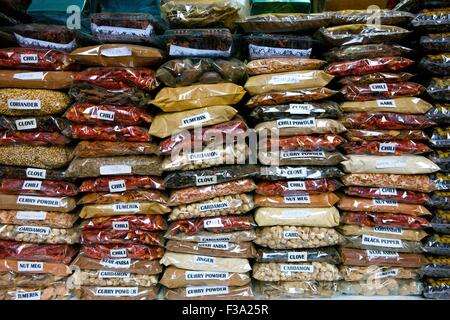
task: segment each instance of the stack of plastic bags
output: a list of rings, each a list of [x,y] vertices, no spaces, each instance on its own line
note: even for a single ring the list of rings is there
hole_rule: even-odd
[[[0,91],[0,300],[35,300],[68,299],[72,294],[66,287],[66,281],[71,272],[69,265],[78,250],[76,245],[81,240],[77,222],[76,201],[75,197],[78,192],[76,185],[69,181],[62,170],[67,166],[72,157],[72,149],[69,145],[71,140],[63,134],[69,123],[60,117],[69,105],[70,101],[69,95],[65,92],[72,83],[73,77],[73,62],[66,53],[54,49],[49,41],[49,49],[32,47],[0,49],[0,68]]]

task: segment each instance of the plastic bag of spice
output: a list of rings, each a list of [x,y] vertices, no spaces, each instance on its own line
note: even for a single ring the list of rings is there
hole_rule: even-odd
[[[247,33],[262,33],[266,32],[271,33],[278,33],[301,32],[313,31],[323,26],[327,26],[330,22],[331,16],[329,12],[325,12],[321,13],[308,14],[300,13],[291,13],[287,14],[281,13],[271,13],[249,16],[237,21],[237,24]]]
[[[323,297],[328,298],[337,294],[337,282],[331,281],[288,281],[266,282],[261,281],[257,283],[256,291],[266,299],[272,300],[285,299],[297,299]]]
[[[0,225],[0,239],[5,240],[21,241],[25,242],[38,243],[61,244],[75,244],[80,242],[80,231],[77,226],[67,229],[62,229],[46,227],[32,226],[26,226],[4,225]]]
[[[450,77],[445,77],[441,78],[432,78],[431,82],[427,88],[427,92],[433,99],[438,100],[446,101],[450,101]]]
[[[448,16],[450,12],[449,8],[438,8],[436,9],[426,9],[420,12],[412,21],[412,26],[416,28],[421,31],[429,32],[434,33],[441,33],[450,31],[450,20]]]
[[[268,121],[257,124],[255,127],[256,132],[258,133],[274,131],[281,137],[297,135],[324,134],[338,134],[345,131],[346,129],[342,123],[333,119],[318,119],[311,117],[299,119],[291,118],[284,118],[272,121]]]
[[[424,205],[428,203],[430,199],[427,194],[413,191],[404,190],[393,188],[385,188],[381,187],[377,188],[363,187],[348,187],[343,190],[347,195],[362,197],[366,198],[370,198],[389,199],[404,203],[416,204],[420,204]]]
[[[402,268],[386,267],[373,265],[371,266],[342,266],[340,269],[342,275],[345,281],[372,281],[384,278],[405,279],[415,279],[417,276],[417,268]]]
[[[404,129],[424,129],[435,125],[435,123],[421,115],[408,115],[384,112],[385,113],[367,113],[364,112],[360,113],[352,113],[346,114],[340,119],[343,125],[347,128],[372,130],[389,129],[393,130]]]
[[[73,157],[72,152],[73,152],[72,148],[60,146],[43,146],[21,145],[7,145],[3,146],[0,146],[0,165],[32,167],[40,169],[59,169],[67,166]]]
[[[119,229],[83,230],[81,236],[81,242],[84,244],[94,243],[113,244],[123,244],[136,243],[149,245],[156,246],[164,246],[164,240],[161,234],[156,232],[151,232],[140,230],[124,230],[120,228]]]
[[[3,130],[17,131],[21,131],[56,132],[60,132],[64,130],[70,123],[64,119],[57,117],[52,116],[24,117],[12,117],[0,116],[0,129]]]
[[[425,298],[430,299],[449,299],[450,293],[450,281],[449,281],[447,276],[447,278],[438,278],[436,279],[431,277],[426,279],[426,281],[424,285],[424,289],[423,294]]]
[[[378,57],[374,58],[368,58],[357,60],[352,61],[336,62],[329,64],[325,67],[324,71],[332,75],[339,76],[359,75],[363,75],[370,74],[376,72],[393,72],[401,70],[410,66],[415,62],[411,60],[403,57]]]
[[[322,60],[305,58],[268,58],[266,59],[260,59],[251,61],[247,63],[246,68],[249,75],[256,75],[278,73],[285,72],[289,72],[309,70],[319,70],[326,62]]]
[[[275,263],[277,262],[260,263],[256,262],[253,267],[253,278],[254,278],[260,281],[270,281],[268,282],[277,281],[333,281],[341,279],[341,276],[337,267],[334,265],[324,262],[300,263],[295,263],[291,262],[287,263]]]
[[[170,212],[170,208],[165,205],[158,202],[153,202],[147,201],[145,202],[121,202],[105,204],[92,204],[84,205],[80,212],[80,218],[86,219],[95,217],[114,216],[142,214],[164,214]]]
[[[334,12],[331,16],[331,21],[332,25],[342,25],[351,24],[366,23],[372,19],[373,15],[374,14],[367,10],[342,10]],[[402,25],[406,24],[415,17],[413,13],[401,11],[397,11],[386,9],[376,10],[376,18],[379,23],[383,25]]]
[[[13,69],[45,70],[50,71],[60,71],[72,69],[71,65],[73,61],[66,53],[56,50],[24,48],[6,48],[4,49],[0,49],[0,66],[4,68]]]
[[[261,138],[264,140],[260,140],[259,148],[264,151],[271,150],[274,146],[279,146],[275,149],[279,149],[281,151],[292,151],[296,150],[309,151],[319,150],[330,151],[336,151],[334,150],[346,141],[340,136],[329,134],[324,135],[317,136],[309,135],[301,135],[279,138],[269,137],[271,138]]]
[[[254,258],[256,255],[256,250],[252,242],[230,243],[226,242],[198,243],[193,242],[169,240],[165,245],[165,249],[171,252],[182,253],[227,258]]]
[[[323,87],[321,88],[313,88],[303,89],[292,91],[273,92],[254,96],[246,103],[246,106],[252,108],[258,106],[270,106],[283,104],[298,103],[314,101],[325,99],[330,97],[337,93],[336,91]]]
[[[361,85],[348,85],[342,88],[340,92],[346,100],[357,101],[377,100],[390,99],[405,96],[416,96],[421,94],[425,91],[425,87],[419,84],[411,82],[402,82],[398,83],[374,83],[367,86]]]
[[[389,278],[382,278],[380,279],[373,279],[354,282],[340,281],[338,287],[338,292],[345,295],[352,295],[375,296],[379,295],[382,296],[398,296],[421,295],[424,287],[420,281],[414,280],[400,279],[400,280]]]
[[[422,70],[431,75],[438,76],[443,76],[450,75],[450,53],[441,53],[443,54],[432,55],[428,55],[422,58],[419,64],[419,66]]]
[[[59,181],[43,180],[42,181],[36,180],[14,179],[2,178],[4,179],[0,179],[0,192],[10,194],[33,195],[40,195],[53,197],[62,196],[73,196],[77,195],[78,191],[76,185],[72,183],[63,181]]]
[[[28,132],[8,131],[0,132],[0,145],[13,145],[24,144],[36,146],[49,146],[54,145],[59,146],[63,146],[69,143],[70,139],[63,135],[57,132]]]
[[[440,167],[441,171],[446,172],[450,172],[450,157],[449,153],[444,151],[445,150],[435,150],[428,158]]]
[[[3,300],[45,300],[43,301],[52,300],[68,300],[73,297],[71,291],[67,289],[64,281],[60,281],[52,284],[48,286],[43,286],[35,285],[31,287],[23,287],[15,286],[11,288],[0,289],[0,299]]]
[[[21,179],[28,179],[28,178],[32,179],[45,180],[45,179],[58,181],[65,180],[64,173],[63,171],[41,169],[29,167],[4,166],[0,166],[0,177],[4,178]]]
[[[165,237],[166,239],[182,241],[195,242],[225,242],[236,243],[247,242],[252,241],[256,239],[256,235],[255,230],[251,229],[249,230],[244,230],[228,232],[220,233],[220,234],[207,231],[201,231],[197,233],[193,234],[187,234],[179,233],[174,235],[172,234],[166,233]]]
[[[0,87],[5,88],[39,89],[60,90],[69,88],[72,84],[75,73],[67,71],[31,71],[31,72],[24,70],[0,70]]]
[[[388,112],[392,111],[396,113],[409,114],[423,114],[427,113],[427,117],[432,121],[436,120],[429,116],[430,112],[433,107],[431,104],[420,98],[412,97],[399,97],[394,99],[386,99],[371,101],[355,101],[343,102],[339,107],[345,112],[370,112]]]
[[[256,190],[255,191],[256,194],[271,196],[301,195],[305,193],[305,192],[310,194],[326,192],[330,191],[334,191],[341,187],[342,185],[338,180],[334,179],[312,179],[310,180],[303,180],[281,181],[272,182],[266,181],[259,182]]]
[[[80,141],[76,147],[74,151],[74,155],[78,158],[106,157],[115,156],[127,156],[150,155],[158,155],[159,153],[157,145],[153,143],[143,142],[100,141]]]
[[[167,300],[250,300],[254,299],[254,294],[250,285],[246,285],[238,287],[220,286],[188,286],[184,288],[168,289],[164,290],[164,299]]]
[[[438,33],[436,34],[432,34],[422,35],[419,42],[421,47],[427,52],[437,53],[440,52],[449,52],[450,50],[450,33]]]
[[[365,266],[376,265],[411,268],[418,268],[428,263],[428,259],[424,255],[416,253],[406,253],[378,250],[366,250],[347,248],[342,248],[340,252],[343,265],[356,266]]]
[[[449,256],[450,254],[450,235],[443,235],[435,234],[425,239],[423,245],[423,250],[424,252],[432,254]]]
[[[71,228],[78,219],[78,213],[65,213],[49,211],[28,211],[6,210],[0,210],[0,224],[22,225],[54,228],[63,229]]]
[[[26,260],[27,261],[37,261],[54,263],[69,264],[78,252],[78,247],[65,244],[38,244],[1,240],[0,242],[0,259]],[[68,275],[65,272],[63,276]]]
[[[386,227],[387,226],[379,227],[372,227],[353,225],[340,225],[337,229],[342,235],[347,236],[365,236],[365,235],[377,237],[385,237],[389,238],[405,240],[410,241],[420,241],[428,235],[424,230],[413,230],[400,228]]]
[[[447,138],[449,138],[450,128],[439,128],[439,127],[434,129],[432,133],[430,138],[430,142],[432,143],[435,148],[445,148],[449,146],[450,144],[450,139]]]
[[[341,224],[352,225],[358,225],[370,227],[385,227],[417,230],[432,227],[429,221],[422,217],[415,217],[408,215],[392,213],[364,212],[341,212],[341,219],[340,217]]]
[[[299,206],[292,209],[292,205],[287,204],[279,208],[271,208],[272,204],[259,204],[259,196],[255,195],[255,204],[261,206],[265,205],[265,207],[257,208],[255,212],[255,220],[259,227],[283,225],[294,226],[323,227],[334,227],[339,225],[339,211],[333,206],[333,202],[328,203],[326,207],[321,208],[320,205],[313,203],[302,208]],[[339,199],[335,196],[334,203]]]
[[[414,75],[410,73],[404,72],[395,73],[391,72],[376,72],[372,74],[348,76],[340,79],[339,84],[344,86],[347,85],[351,85],[355,86],[360,85],[366,85],[378,83],[390,83],[405,82],[411,79]]]
[[[390,140],[389,142],[373,141],[351,142],[343,144],[343,148],[346,153],[353,154],[357,154],[376,155],[380,156],[389,155],[394,155],[398,156],[408,154],[421,154],[430,152],[431,150],[426,144],[418,142],[411,140]]]
[[[158,49],[144,46],[125,44],[103,44],[101,45],[79,48],[71,52],[70,57],[76,62],[83,65],[109,67],[144,67],[157,65],[163,61],[164,55],[162,51]]]
[[[31,274],[11,272],[2,272],[0,275],[0,288],[9,288],[12,282],[17,287],[27,288],[34,287],[50,287],[56,284],[61,284],[61,281],[65,281],[64,277],[47,274]]]
[[[376,130],[378,129],[368,130],[351,129],[346,131],[346,138],[351,141],[361,142],[373,140],[383,140],[387,141],[394,140],[402,140],[406,139],[417,140],[421,141],[428,140],[428,136],[421,130]]]
[[[158,275],[149,275],[135,274],[119,271],[76,270],[68,279],[67,282],[69,287],[74,286],[74,287],[85,286],[109,286],[109,288],[105,288],[105,292],[112,286],[116,288],[118,287],[135,286],[150,287],[155,286],[158,282]],[[96,288],[98,294],[100,288]],[[114,293],[113,297],[117,297]]]
[[[273,208],[271,207],[282,208],[303,208],[307,207],[320,208],[327,208],[333,206],[339,199],[335,194],[331,193],[316,193],[310,194],[306,192],[302,194],[297,194],[293,195],[289,194],[282,196],[273,196],[261,195],[259,194],[255,195],[255,205],[259,207],[266,207]]]
[[[349,46],[335,47],[324,53],[324,57],[327,61],[331,62],[336,61],[346,61],[364,59],[372,59],[382,57],[405,57],[410,56],[413,52],[413,50],[409,48],[394,44],[381,43],[379,44],[351,45]]]
[[[392,235],[388,236],[383,236],[363,234],[364,235],[349,236],[345,236],[345,239],[342,245],[346,247],[351,248],[370,250],[377,250],[398,252],[409,253],[418,253],[423,252],[422,245],[420,241],[413,241],[403,240],[392,237]]]
[[[429,260],[429,264],[422,266],[418,273],[421,278],[425,277],[440,278],[448,278],[450,275],[450,258],[447,256],[439,256],[427,255],[427,259]]]
[[[448,115],[450,107],[450,103],[436,103],[426,114],[427,118],[439,124],[445,124],[445,125],[450,123],[450,118]]]
[[[431,226],[436,232],[444,234],[450,234],[450,211],[446,210],[436,210],[435,214],[432,220],[431,221]]]
[[[449,210],[450,209],[450,205],[448,203],[450,195],[450,191],[436,191],[431,195],[429,203],[429,206],[436,208],[447,210]]]
[[[66,277],[71,274],[70,267],[66,264],[58,262],[41,262],[40,266],[37,269],[34,262],[30,261],[21,261],[9,259],[0,259],[0,272],[13,272],[17,273],[24,272],[23,269],[32,269],[34,274],[45,274],[63,277]],[[31,246],[35,247],[37,246],[42,247],[42,245],[30,244]],[[55,245],[47,244],[48,248]]]
[[[80,192],[116,192],[133,191],[141,189],[157,189],[161,190],[164,189],[163,181],[161,178],[149,176],[120,176],[103,177],[99,177],[95,179],[84,179],[79,188]]]
[[[286,166],[281,167],[273,166],[268,167],[261,167],[259,174],[259,179],[270,180],[310,179],[331,178],[335,178],[340,177],[344,174],[338,168],[334,167],[328,167],[300,166],[296,167]]]
[[[167,224],[165,220],[162,216],[158,215],[123,215],[125,216],[103,217],[96,217],[88,220],[84,220],[81,224],[81,229],[84,230],[110,229],[117,230],[125,230],[134,231],[138,230],[147,231],[162,231],[167,229]]]
[[[258,158],[261,163],[265,165],[302,165],[306,166],[315,165],[319,165],[330,166],[337,165],[346,159],[341,153],[337,152],[330,152],[319,149],[314,151],[303,151],[299,150],[285,151],[269,151],[267,152],[259,150],[258,154]]]
[[[81,286],[80,288],[74,290],[74,294],[78,299],[83,300],[138,300],[142,301],[151,300],[156,300],[158,296],[159,286],[143,287],[105,287],[85,286]]]
[[[99,260],[116,259],[124,258],[132,260],[151,260],[160,259],[164,254],[165,249],[161,247],[153,246],[149,246],[141,244],[103,244],[98,243],[94,244],[84,244],[81,250],[80,255],[86,257]]]
[[[292,262],[323,262],[338,265],[340,262],[340,258],[339,254],[335,248],[331,247],[325,247],[323,248],[314,249],[290,250],[276,250],[264,248],[258,249],[257,252],[256,262],[264,263],[271,262],[281,263]]]
[[[152,139],[145,128],[134,126],[125,126],[121,125],[107,126],[92,126],[81,124],[72,124],[64,133],[74,139],[85,140],[89,140],[118,142],[148,142]]]

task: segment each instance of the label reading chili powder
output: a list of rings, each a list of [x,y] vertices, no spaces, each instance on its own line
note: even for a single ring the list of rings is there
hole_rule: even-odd
[[[207,242],[205,243],[198,243],[198,247],[200,248],[204,248],[216,250],[229,250],[229,243],[227,242]]]
[[[315,107],[311,104],[306,104],[308,103],[301,104],[291,103],[290,105],[289,103],[289,108],[286,110],[291,114],[307,114],[309,115],[314,108]]]
[[[398,258],[399,256],[400,255],[396,252],[391,251],[375,250],[367,250],[366,252],[369,259],[376,258]]]
[[[362,235],[362,242],[361,242],[363,245],[376,246],[394,248],[403,248],[403,245],[402,240],[398,239],[386,238],[377,237],[368,235]]]
[[[227,209],[231,207],[230,203],[227,201],[223,201],[221,202],[215,202],[211,203],[201,204],[199,209],[201,213],[202,212],[207,211],[218,210]]]
[[[292,191],[299,190],[306,190],[306,188],[305,181],[289,181],[288,180],[287,185],[288,190]]]
[[[35,64],[39,62],[38,55],[36,54],[20,54],[20,62],[26,64]]]
[[[19,220],[45,220],[46,218],[46,212],[44,211],[17,211],[16,214],[16,219]]]
[[[113,211],[116,212],[136,212],[140,211],[140,203],[119,203],[117,204],[113,204]]]
[[[42,206],[49,207],[62,207],[62,198],[39,197],[34,196],[18,196],[17,199],[16,203],[18,204],[25,205]]]
[[[44,263],[42,262],[32,262],[22,261],[18,261],[17,264],[17,268],[19,272],[38,272],[43,271]]]
[[[211,228],[224,227],[223,223],[221,218],[213,218],[211,219],[205,219],[203,225],[204,223],[204,228]]]
[[[280,158],[284,159],[295,158],[322,158],[326,157],[324,151],[281,151],[280,156]]]
[[[114,180],[108,182],[110,192],[122,192],[127,190],[125,180]]]
[[[288,252],[288,262],[300,262],[307,261],[307,252]]]
[[[291,128],[289,127],[307,128],[316,127],[316,122],[315,118],[307,118],[305,119],[281,119],[276,121],[277,127],[280,128]]]
[[[46,179],[46,171],[47,170],[43,169],[27,168],[26,170],[26,174],[27,178],[42,179]]]
[[[293,204],[307,204],[311,202],[310,200],[310,196],[307,194],[303,195],[292,195],[294,196],[286,195],[284,197],[284,202],[288,204],[290,203]]]
[[[291,265],[281,264],[280,267],[280,271],[285,273],[296,272],[313,273],[314,271],[314,266],[312,265]]]
[[[42,186],[42,181],[34,180],[28,180],[24,181],[22,186],[22,190],[41,190]]]
[[[40,300],[41,298],[41,291],[36,291],[22,292],[16,291],[14,294],[14,299],[17,300]]]
[[[29,226],[19,226],[15,228],[15,231],[18,233],[37,234],[38,235],[49,235],[51,230],[49,227],[45,227]]]
[[[217,184],[217,176],[213,175],[208,175],[210,176],[195,176],[196,180],[196,186],[203,186],[208,185]]]
[[[20,110],[40,110],[41,108],[41,101],[39,100],[32,100],[12,99],[8,99],[7,101],[7,105],[9,109]]]
[[[132,173],[132,169],[130,165],[105,165],[100,167],[100,174],[103,175],[111,175],[126,174],[130,174]]]
[[[369,87],[371,91],[376,92],[386,92],[388,91],[388,87],[386,83],[372,83],[374,84],[369,84]]]
[[[205,280],[226,280],[230,277],[228,272],[218,272],[198,271],[186,271],[185,275],[185,279],[188,281]]]
[[[136,296],[138,293],[138,288],[136,287],[96,287],[93,293],[97,296],[112,296],[116,297],[125,296]]]
[[[30,118],[28,119],[21,119],[15,120],[16,129],[19,130],[28,130],[37,128],[37,122],[35,118]]]
[[[211,264],[209,265],[215,264],[215,258],[206,256],[195,256],[194,261],[194,263],[199,264]]]
[[[396,151],[397,144],[395,143],[380,143],[379,148],[379,152],[388,153],[395,153]]]
[[[299,237],[299,233],[296,231],[283,231],[283,239],[298,239]]]
[[[129,225],[128,221],[114,221],[113,220],[112,225],[113,230],[124,231],[129,230]]]
[[[389,196],[396,196],[397,194],[397,189],[395,188],[378,188],[378,192],[380,195]]]
[[[378,199],[374,198],[373,201],[373,205],[378,206],[398,206],[398,202],[396,200]]]
[[[181,124],[180,128],[184,128],[190,126],[194,126],[208,121],[212,119],[211,118],[210,113],[206,112],[194,116],[185,118],[181,120]]]
[[[383,108],[396,108],[397,106],[395,100],[376,100],[378,107]]]
[[[228,286],[194,286],[190,287],[186,287],[186,297],[193,297],[204,296],[219,295],[228,294],[229,291]]]
[[[386,226],[375,226],[377,227],[373,227],[373,231],[377,233],[391,234],[396,235],[401,235],[403,234],[403,230],[402,228],[398,228]]]

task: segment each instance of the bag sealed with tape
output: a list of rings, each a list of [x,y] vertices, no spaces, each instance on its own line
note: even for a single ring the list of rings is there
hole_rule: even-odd
[[[340,61],[345,61],[365,59],[372,59],[382,57],[407,57],[413,54],[413,50],[409,48],[394,44],[382,43],[377,44],[353,45],[346,46],[336,47],[324,53],[324,57],[327,61],[331,62]]]

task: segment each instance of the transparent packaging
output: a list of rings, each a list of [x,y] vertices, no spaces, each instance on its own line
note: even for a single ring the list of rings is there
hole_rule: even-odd
[[[264,263],[260,263],[256,262],[253,266],[253,278],[260,281],[335,281],[341,279],[341,276],[337,267],[331,264],[323,262],[299,263],[295,263],[289,262],[284,264],[272,262]]]

